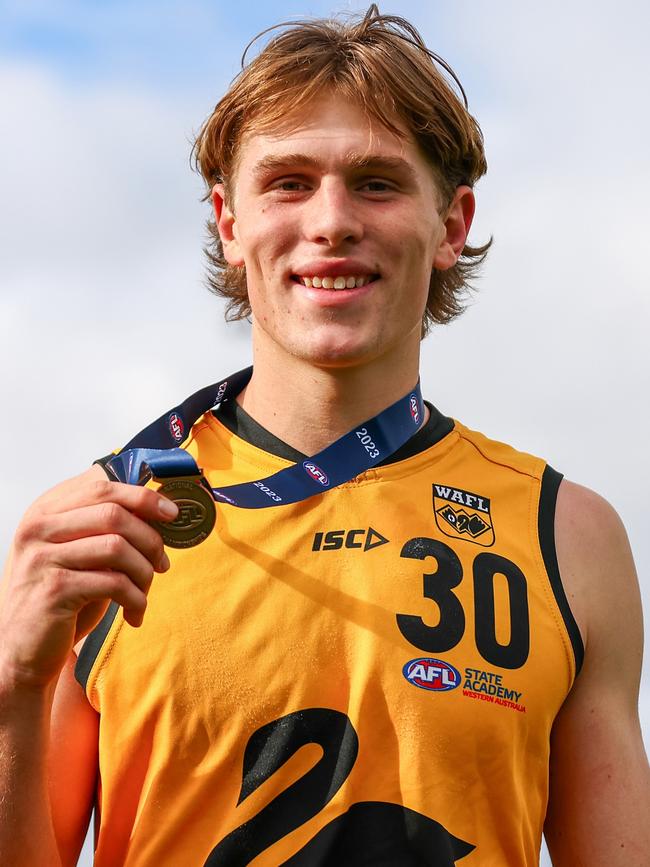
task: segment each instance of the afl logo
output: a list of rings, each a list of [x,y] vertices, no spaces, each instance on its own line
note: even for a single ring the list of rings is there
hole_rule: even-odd
[[[407,681],[420,688],[432,691],[447,691],[457,688],[461,682],[461,675],[457,669],[444,661],[432,658],[417,658],[405,663],[402,672]]]
[[[168,418],[168,425],[170,433],[176,442],[181,442],[184,437],[184,426],[181,418],[176,412],[172,412]]]
[[[419,424],[420,418],[420,414],[418,406],[418,402],[415,395],[410,395],[410,409],[412,417],[416,425]]]
[[[327,475],[316,465],[312,462],[306,460],[303,464],[303,467],[310,477],[326,488],[329,484],[329,480]]]

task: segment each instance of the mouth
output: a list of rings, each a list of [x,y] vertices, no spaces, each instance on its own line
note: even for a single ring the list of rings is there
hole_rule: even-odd
[[[300,284],[308,288],[313,288],[338,291],[357,288],[361,288],[379,279],[380,274],[362,274],[330,276],[313,276],[293,274],[291,276],[292,281]]]

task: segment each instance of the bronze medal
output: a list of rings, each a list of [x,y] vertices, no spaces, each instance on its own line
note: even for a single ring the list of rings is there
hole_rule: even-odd
[[[152,522],[152,526],[159,532],[165,545],[174,548],[186,548],[196,546],[206,539],[214,527],[216,519],[216,510],[213,498],[203,485],[190,477],[182,477],[165,480],[157,491],[176,503],[180,512],[173,522]]]

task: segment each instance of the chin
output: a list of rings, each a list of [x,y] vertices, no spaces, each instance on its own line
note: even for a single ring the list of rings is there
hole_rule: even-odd
[[[375,342],[369,345],[356,340],[343,342],[329,342],[321,344],[312,344],[307,347],[302,347],[298,354],[305,360],[319,367],[328,368],[342,368],[356,366],[370,362],[382,354],[382,348]]]

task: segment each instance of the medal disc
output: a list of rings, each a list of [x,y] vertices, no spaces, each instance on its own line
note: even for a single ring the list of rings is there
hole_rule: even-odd
[[[175,548],[185,548],[197,545],[204,541],[213,529],[216,519],[216,508],[211,494],[199,483],[187,478],[173,478],[164,482],[158,490],[160,494],[175,502],[179,510],[177,518],[171,522],[152,522],[152,526],[159,532],[165,545]]]

